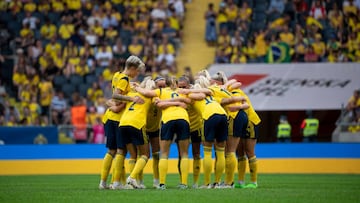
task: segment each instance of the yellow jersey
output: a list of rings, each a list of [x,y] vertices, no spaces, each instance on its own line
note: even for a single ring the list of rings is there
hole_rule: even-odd
[[[231,98],[232,96],[232,95],[228,90],[224,89],[217,85],[213,85],[208,88],[213,92],[213,99],[216,101],[220,104],[221,104],[221,100],[224,98]],[[233,112],[228,109],[227,105],[223,106],[223,107],[227,113],[231,118],[235,118],[238,112],[238,111]]]
[[[202,119],[207,120],[213,115],[216,114],[222,115],[226,115],[226,113],[222,106],[211,96],[206,96],[206,98],[202,100],[195,100],[193,106],[196,111],[201,115]]]
[[[129,78],[126,74],[118,72],[116,72],[113,77],[112,80],[112,88],[113,94],[116,89],[117,89],[121,90],[124,95],[128,93],[130,91],[130,87]],[[107,109],[102,119],[103,123],[106,123],[107,120],[120,121],[123,111],[116,113],[113,112],[109,109]]]
[[[240,89],[234,89],[230,92],[235,96],[241,96],[245,97],[246,101],[249,105],[249,108],[243,111],[248,115],[249,122],[250,120],[253,124],[258,125],[261,121],[260,117],[258,115],[254,109],[252,105],[248,96]]]
[[[200,115],[201,115],[200,112],[196,111],[196,110],[193,105],[188,105],[188,106],[187,110],[190,122],[190,132],[192,132],[202,128],[202,121]]]
[[[137,96],[141,97],[144,101],[144,103],[143,104],[139,104],[134,102],[127,102],[126,106],[123,112],[123,116],[121,118],[119,127],[120,126],[130,126],[134,127],[138,129],[143,129],[146,125],[148,111],[152,103],[152,99],[142,96],[140,93],[132,91],[127,94],[127,95],[132,97]]]
[[[189,117],[187,112],[186,109],[183,108],[178,106],[170,106],[170,107],[163,109],[162,110],[162,121],[163,123],[167,123],[168,121],[182,119],[186,120],[189,124]],[[168,87],[167,88],[157,89],[155,90],[157,97],[158,97],[162,100],[170,99],[174,98],[181,97],[185,98],[186,96],[182,94],[177,93],[177,91],[172,89]]]
[[[147,116],[146,129],[147,132],[157,132],[155,131],[159,130],[160,126],[161,114],[161,110],[154,104],[150,106]]]

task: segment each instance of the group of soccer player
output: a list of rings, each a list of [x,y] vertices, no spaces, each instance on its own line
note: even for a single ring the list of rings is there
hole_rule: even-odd
[[[153,161],[153,186],[158,189],[166,189],[166,179],[168,168],[168,159],[171,142],[175,141],[178,147],[179,157],[178,168],[180,176],[179,189],[188,189],[189,160],[188,149],[191,141],[193,160],[193,188],[257,188],[257,163],[255,153],[255,146],[257,138],[257,129],[260,119],[254,110],[248,97],[240,88],[241,83],[234,80],[228,80],[223,72],[219,72],[212,76],[205,70],[199,72],[196,76],[194,84],[190,84],[189,79],[184,76],[177,79],[170,77],[145,78],[140,84],[130,82],[130,78],[135,78],[145,65],[137,56],[131,56],[126,60],[124,71],[115,73],[112,80],[113,96],[107,103],[108,108],[104,115],[103,120],[107,139],[106,146],[108,150],[104,158],[101,172],[100,189],[140,189],[145,188],[143,180],[143,170],[150,157],[150,148]],[[201,166],[200,145],[203,144],[203,166],[204,179],[203,184],[199,187],[199,178]],[[249,163],[251,182],[245,185],[245,176],[247,161]],[[125,156],[129,152],[128,168],[130,174],[126,179],[125,164]],[[107,178],[113,165],[111,185],[107,186]],[[234,183],[234,176],[236,164],[238,165],[238,181]],[[213,168],[212,152],[214,146],[215,153],[215,165]],[[214,167],[214,181],[211,181],[211,173]],[[225,178],[223,182],[220,180],[225,170]]]

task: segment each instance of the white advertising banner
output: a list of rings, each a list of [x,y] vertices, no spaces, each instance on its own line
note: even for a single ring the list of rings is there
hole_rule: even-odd
[[[341,109],[342,104],[346,104],[348,100],[353,93],[355,89],[360,89],[360,63],[337,63],[333,64],[327,63],[292,63],[290,64],[215,64],[209,67],[209,71],[211,75],[219,71],[224,71],[229,78],[233,78],[243,83],[242,89],[248,94],[255,109],[259,111],[286,110],[332,110]]]

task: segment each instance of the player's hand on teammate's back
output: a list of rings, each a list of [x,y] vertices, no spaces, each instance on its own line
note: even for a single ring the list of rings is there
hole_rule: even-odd
[[[144,102],[144,101],[141,97],[137,96],[136,96],[132,98],[133,102],[140,104],[143,104]]]

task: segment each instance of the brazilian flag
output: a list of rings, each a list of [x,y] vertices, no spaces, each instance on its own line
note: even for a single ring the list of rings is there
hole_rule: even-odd
[[[291,61],[290,50],[290,49],[289,45],[283,42],[278,42],[280,43],[273,42],[275,43],[271,43],[268,49],[266,57],[266,62],[269,63],[287,63]]]

